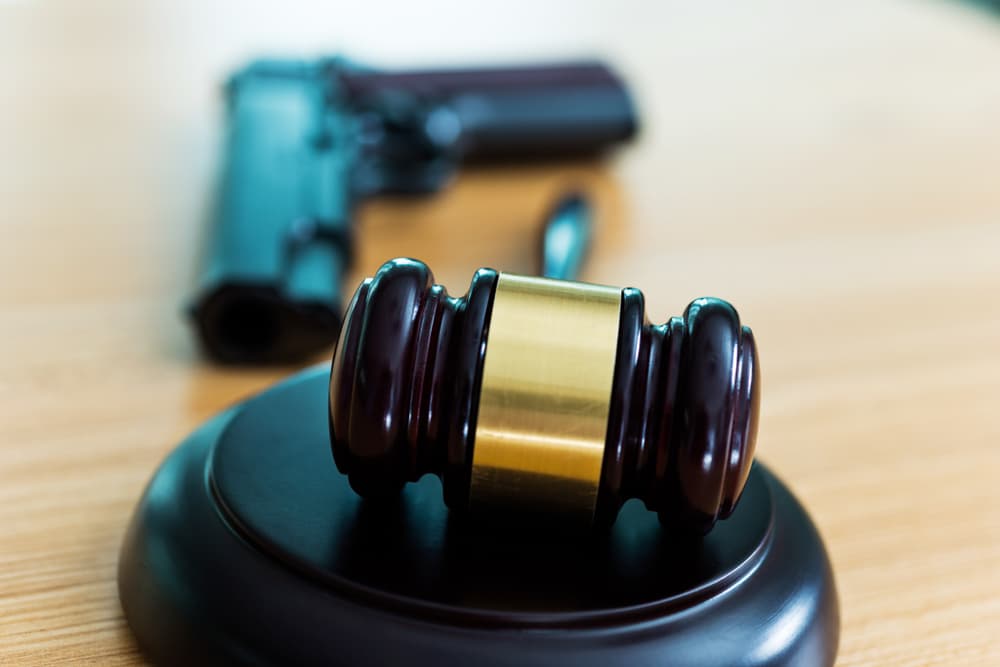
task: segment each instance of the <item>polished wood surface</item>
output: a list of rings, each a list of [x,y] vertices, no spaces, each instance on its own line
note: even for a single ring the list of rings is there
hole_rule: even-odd
[[[130,511],[155,466],[186,433],[219,409],[262,388],[294,369],[226,370],[202,363],[180,314],[190,283],[217,156],[217,82],[251,53],[344,49],[357,58],[397,65],[603,53],[613,60],[636,87],[645,122],[641,141],[609,163],[465,173],[447,194],[422,202],[379,202],[364,209],[353,282],[391,256],[412,255],[429,262],[442,284],[464,284],[477,266],[524,272],[532,270],[537,219],[565,186],[581,184],[596,193],[600,231],[584,279],[643,287],[651,318],[665,317],[702,293],[730,299],[755,330],[764,371],[758,455],[789,483],[812,513],[831,550],[844,612],[839,665],[1000,665],[1000,485],[1000,298],[1000,18],[946,2],[555,3],[327,3],[322,10],[293,1],[269,7],[252,3],[0,1],[0,579],[0,664],[131,664],[139,660],[118,608],[114,580],[117,552]]]

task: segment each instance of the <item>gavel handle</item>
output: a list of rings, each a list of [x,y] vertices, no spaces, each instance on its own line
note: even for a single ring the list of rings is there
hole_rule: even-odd
[[[541,276],[562,280],[576,280],[589,249],[592,236],[593,220],[592,210],[586,198],[580,192],[572,192],[563,196],[551,210],[543,224],[541,243]]]

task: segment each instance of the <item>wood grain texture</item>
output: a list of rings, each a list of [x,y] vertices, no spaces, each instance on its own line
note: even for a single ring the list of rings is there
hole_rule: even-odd
[[[378,202],[363,210],[353,282],[396,254],[420,257],[457,289],[479,265],[530,272],[536,219],[563,187],[581,183],[596,194],[601,230],[585,278],[644,288],[651,317],[662,320],[702,293],[735,302],[760,341],[764,386],[759,453],[805,501],[829,544],[841,596],[844,629],[839,664],[846,666],[1000,664],[1000,394],[1000,20],[956,4],[896,1],[693,3],[620,2],[393,3],[246,3],[0,1],[0,622],[0,664],[131,664],[140,662],[117,605],[114,576],[117,551],[131,509],[156,465],[185,434],[226,405],[261,389],[294,369],[233,371],[201,362],[179,313],[194,271],[193,260],[218,154],[217,83],[225,72],[253,53],[342,49],[363,60],[404,65],[601,53],[612,59],[636,86],[645,121],[641,141],[610,163],[464,173],[445,195],[420,202]]]

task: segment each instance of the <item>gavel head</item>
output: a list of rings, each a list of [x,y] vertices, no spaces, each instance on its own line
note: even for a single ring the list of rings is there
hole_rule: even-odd
[[[752,463],[758,415],[760,382],[754,338],[730,304],[710,297],[692,302],[683,315],[660,325],[648,323],[641,291],[478,270],[465,297],[451,298],[423,262],[396,258],[360,285],[349,307],[332,366],[329,401],[332,450],[337,467],[363,497],[385,497],[429,472],[441,477],[446,505],[455,511],[482,505],[575,515],[601,526],[612,523],[625,500],[638,497],[666,523],[703,533],[731,513],[743,489]]]

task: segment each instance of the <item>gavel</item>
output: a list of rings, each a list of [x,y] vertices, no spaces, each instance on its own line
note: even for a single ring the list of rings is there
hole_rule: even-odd
[[[363,498],[396,497],[404,485],[430,472],[441,479],[445,504],[453,511],[487,508],[559,515],[599,526],[611,526],[624,502],[637,497],[668,526],[703,534],[732,513],[746,482],[753,459],[759,410],[760,380],[754,336],[729,303],[712,297],[692,301],[681,316],[656,325],[648,321],[641,290],[516,275],[484,268],[477,271],[465,296],[452,298],[422,261],[395,258],[359,286],[349,306],[332,363],[329,400],[330,431],[334,463]]]

